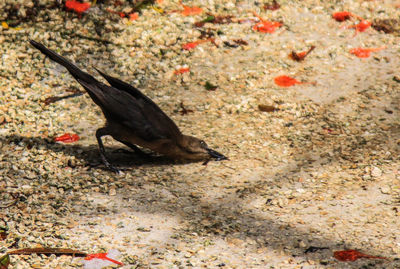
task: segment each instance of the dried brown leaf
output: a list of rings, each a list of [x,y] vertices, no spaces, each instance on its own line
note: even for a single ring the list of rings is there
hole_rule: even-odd
[[[87,256],[87,254],[83,252],[71,249],[65,248],[22,248],[24,249],[19,249],[8,252],[7,254],[12,255],[22,255],[39,254],[52,255],[50,254],[59,255],[70,255],[78,257],[83,257]]]
[[[399,20],[395,19],[378,19],[374,20],[371,26],[376,30],[378,31],[382,31],[389,34],[400,30],[398,26],[399,24]]]
[[[276,10],[280,8],[280,4],[276,2],[278,1],[274,0],[272,2],[264,5],[263,8],[265,10],[272,10],[272,11]]]
[[[180,108],[183,110],[179,111],[181,115],[185,115],[189,113],[193,113],[194,111],[190,109],[185,108],[183,102],[180,103]]]
[[[279,110],[279,108],[269,105],[265,105],[262,104],[258,105],[258,109],[261,111],[266,112],[274,112]]]
[[[248,42],[242,39],[237,39],[233,40],[236,44],[241,45],[247,46],[248,44]]]

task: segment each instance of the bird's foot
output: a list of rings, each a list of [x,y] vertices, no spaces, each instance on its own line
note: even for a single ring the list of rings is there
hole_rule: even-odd
[[[120,174],[122,173],[120,172],[126,169],[119,169],[109,163],[105,164],[104,162],[103,164],[105,165],[106,169],[107,169],[115,173]],[[102,165],[102,163],[89,163],[87,165],[86,164],[87,170],[91,170],[93,168],[100,168],[98,167]]]
[[[121,170],[117,168],[109,163],[105,163],[106,168],[112,172],[116,173],[117,174],[121,174]]]
[[[110,163],[102,153],[101,156],[103,163],[106,167],[109,170],[115,173],[120,174],[120,169],[117,168]]]

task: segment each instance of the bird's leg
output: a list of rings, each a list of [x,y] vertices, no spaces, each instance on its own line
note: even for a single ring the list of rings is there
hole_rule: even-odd
[[[135,145],[128,142],[123,141],[119,141],[122,143],[127,146],[133,150],[134,150],[135,153],[141,157],[148,158],[149,156],[150,155],[144,152],[138,147]]]
[[[105,155],[105,150],[101,137],[107,135],[108,135],[107,128],[99,128],[96,132],[96,137],[98,142],[100,155],[103,162],[105,166],[109,169],[114,172],[119,173],[119,170],[108,162]]]

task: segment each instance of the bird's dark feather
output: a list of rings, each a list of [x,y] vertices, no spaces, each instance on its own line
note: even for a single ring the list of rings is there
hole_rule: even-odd
[[[157,125],[160,130],[161,128],[163,133],[169,133],[169,138],[173,138],[182,134],[179,129],[173,121],[149,98],[142,93],[136,88],[129,84],[117,78],[108,75],[102,72],[96,68],[100,75],[102,75],[108,82],[112,86],[118,89],[128,93],[143,105],[143,109],[148,119],[156,125]]]
[[[127,93],[99,82],[95,84],[90,84],[78,79],[76,80],[89,92],[95,95],[100,104],[99,105],[102,109],[105,116],[108,120],[117,122],[129,128],[138,136],[144,140],[149,141],[165,138],[169,138],[169,134],[162,131],[150,121],[146,116],[145,106]]]
[[[65,58],[41,44],[30,39],[30,43],[51,59],[64,66],[69,72],[86,90],[95,103],[101,108],[106,118],[110,121],[115,121],[131,129],[137,136],[146,141],[151,141],[156,139],[167,138],[174,141],[181,136],[181,132],[174,122],[149,98],[134,87],[118,79],[105,74],[96,69],[111,85],[111,87],[97,80],[92,76],[79,68],[74,64]]]

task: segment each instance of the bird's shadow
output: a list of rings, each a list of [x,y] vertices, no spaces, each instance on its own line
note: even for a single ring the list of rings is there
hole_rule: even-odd
[[[82,166],[86,166],[90,169],[95,168],[93,169],[109,170],[103,164],[100,157],[98,146],[97,144],[87,145],[89,146],[56,142],[50,138],[44,138],[39,136],[33,137],[28,137],[15,134],[11,135],[0,137],[0,141],[4,144],[8,142],[25,146],[29,150],[34,148],[39,149],[46,149],[55,152],[62,152],[66,155],[72,156],[83,161]],[[106,146],[106,156],[108,161],[119,169],[124,170],[131,170],[137,167],[147,166],[148,167],[169,165],[187,163],[192,163],[197,161],[178,161],[172,160],[164,156],[159,155],[146,149],[143,149],[144,155],[136,153],[121,143],[120,146]]]

